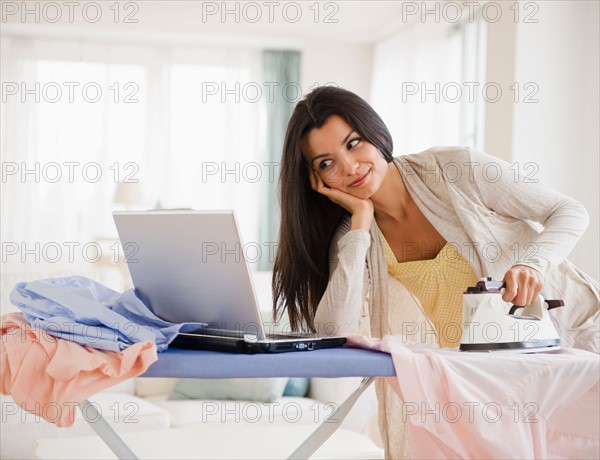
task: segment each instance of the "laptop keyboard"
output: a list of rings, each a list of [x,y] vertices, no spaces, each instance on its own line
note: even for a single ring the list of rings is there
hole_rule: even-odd
[[[297,339],[310,338],[314,338],[314,334],[302,333],[295,333],[292,332],[288,333],[268,333],[266,334],[267,338],[272,339],[283,339],[281,340],[290,339]]]

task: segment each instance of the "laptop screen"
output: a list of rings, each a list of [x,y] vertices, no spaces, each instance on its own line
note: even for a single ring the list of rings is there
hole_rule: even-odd
[[[212,329],[255,335],[260,339],[266,338],[248,266],[233,211],[155,210],[157,211],[142,211],[114,212],[113,215],[135,289],[139,298],[160,318],[174,323],[191,322],[205,322]]]

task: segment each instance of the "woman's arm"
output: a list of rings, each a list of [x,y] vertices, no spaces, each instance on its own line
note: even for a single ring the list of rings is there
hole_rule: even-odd
[[[315,329],[319,335],[327,336],[345,334],[358,333],[363,302],[367,292],[366,255],[371,243],[369,230],[374,219],[374,209],[371,201],[360,199],[349,194],[336,189],[327,187],[316,172],[311,172],[309,178],[313,189],[344,208],[350,213],[350,218],[344,219],[336,231],[329,246],[329,281],[323,296],[319,303],[315,316]]]
[[[328,285],[316,311],[315,318],[315,329],[319,335],[326,336],[343,334],[358,333],[361,314],[364,300],[367,290],[366,255],[371,243],[370,233],[365,230],[350,230],[350,219],[345,219],[335,233],[330,246],[330,268]]]
[[[551,265],[558,265],[566,258],[588,226],[589,220],[587,212],[581,203],[560,193],[553,189],[542,184],[535,178],[528,178],[515,171],[508,163],[485,153],[470,149],[470,159],[475,183],[486,207],[499,214],[536,222],[542,225],[543,229],[531,243],[535,245],[535,260],[519,260],[514,265],[525,265],[537,269],[543,276]],[[484,169],[488,163],[494,167],[487,167],[487,174]]]
[[[516,261],[505,274],[503,280],[506,286],[503,296],[503,300],[519,305],[529,305],[542,290],[544,276],[549,267],[561,263],[569,254],[587,227],[589,220],[587,212],[581,203],[539,183],[538,179],[525,177],[505,162],[482,152],[470,150],[470,168],[474,168],[474,181],[477,186],[484,204],[487,208],[498,214],[524,220],[536,222],[543,227],[534,240],[526,243],[530,247],[519,248],[519,255],[534,252],[534,256]],[[514,244],[518,244],[519,238],[515,238]]]

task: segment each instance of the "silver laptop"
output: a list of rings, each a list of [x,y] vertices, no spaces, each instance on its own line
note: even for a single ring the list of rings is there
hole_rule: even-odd
[[[248,248],[242,246],[234,211],[155,210],[149,211],[114,212],[113,215],[137,296],[161,319],[175,323],[196,322],[207,323],[206,327],[192,332],[179,334],[171,346],[187,348],[247,353],[273,353],[335,347],[345,343],[345,337],[317,337],[313,335],[275,334],[266,329],[262,321],[245,253]]]

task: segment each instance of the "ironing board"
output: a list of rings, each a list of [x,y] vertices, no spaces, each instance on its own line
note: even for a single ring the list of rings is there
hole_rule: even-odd
[[[364,377],[360,385],[339,407],[337,411],[326,418],[323,422],[288,458],[293,459],[305,459],[310,457],[336,430],[359,397],[373,381],[375,377],[397,375],[390,354],[369,350],[341,347],[336,348],[302,352],[248,355],[208,351],[186,350],[173,348],[159,354],[156,362],[152,364],[142,377],[213,378],[295,377]],[[79,406],[85,419],[119,459],[138,459],[134,453],[88,400],[83,400]]]

